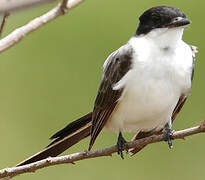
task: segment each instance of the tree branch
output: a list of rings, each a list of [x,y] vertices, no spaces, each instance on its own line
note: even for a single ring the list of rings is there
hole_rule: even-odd
[[[65,6],[60,4],[56,7],[51,10],[45,14],[31,21],[27,24],[15,30],[7,36],[1,40],[0,41],[0,53],[4,51],[13,46],[19,42],[25,37],[32,32],[38,29],[49,22],[62,15],[69,12],[69,10],[77,6],[82,2],[85,0],[69,0],[65,9]],[[63,0],[63,4],[66,2]],[[62,8],[63,6],[63,10],[62,12]]]
[[[112,146],[112,147],[99,150],[81,152],[68,155],[59,157],[52,157],[33,163],[30,164],[17,167],[8,168],[1,170],[0,171],[0,179],[2,178],[9,177],[11,178],[18,175],[25,173],[34,172],[39,169],[46,168],[44,167],[52,166],[60,164],[70,163],[74,164],[77,161],[99,157],[106,156],[110,156],[114,153],[118,151],[116,146]],[[146,145],[163,141],[163,139],[162,135],[155,135],[127,143],[125,147],[132,148],[139,148],[145,145]],[[200,133],[204,133],[205,131],[205,123],[204,121],[201,125],[194,127],[174,132],[173,137],[175,139],[183,139],[188,136],[194,135]]]
[[[5,12],[9,12],[18,11],[23,9],[32,8],[38,5],[44,4],[46,3],[50,3],[58,0],[1,0],[0,3],[0,14],[4,14]]]

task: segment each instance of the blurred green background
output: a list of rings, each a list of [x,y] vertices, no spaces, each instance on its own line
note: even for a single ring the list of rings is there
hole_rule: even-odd
[[[138,24],[138,18],[144,10],[156,5],[169,5],[183,9],[193,23],[185,30],[184,41],[199,47],[195,70],[195,74],[192,93],[174,124],[176,130],[196,125],[205,119],[204,107],[205,103],[204,93],[205,61],[204,43],[205,13],[204,8],[205,4],[204,0],[192,1],[183,0],[179,1],[148,0],[144,1],[130,0],[125,1],[113,0],[100,1],[90,0],[85,2],[65,16],[59,18],[31,34],[18,44],[0,55],[0,136],[1,140],[0,157],[0,168],[12,166],[37,152],[46,146],[49,142],[48,138],[58,130],[77,118],[92,110],[93,104],[101,78],[103,62],[110,53],[125,43],[134,34]],[[79,179],[89,180],[94,179],[102,180],[109,179],[137,179],[144,180],[151,179],[155,180],[162,179],[171,180],[175,179],[198,180],[204,180],[205,176],[205,135],[201,134],[189,137],[186,141],[180,140],[174,141],[174,147],[171,151],[165,142],[150,145],[134,157],[126,156],[125,160],[121,160],[119,156],[105,157],[81,161],[75,165],[67,164],[43,169],[33,174],[28,174],[15,177],[22,180],[47,179],[53,180]],[[11,15],[4,31],[4,36],[33,18],[42,14],[56,5],[52,4],[16,13]],[[94,149],[107,147],[116,143],[117,134],[106,132],[100,135],[95,144]],[[79,152],[88,148],[88,138],[65,153]],[[131,138],[133,134],[126,134],[127,139]]]

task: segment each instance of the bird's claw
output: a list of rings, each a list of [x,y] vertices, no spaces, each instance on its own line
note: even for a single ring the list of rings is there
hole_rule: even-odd
[[[119,155],[120,155],[123,160],[124,158],[123,151],[124,147],[125,147],[127,154],[128,152],[128,150],[126,146],[125,145],[127,142],[123,137],[121,132],[120,132],[118,137],[117,146],[117,151]]]
[[[173,132],[175,132],[171,129],[165,129],[164,134],[163,132],[163,137],[164,141],[167,141],[170,149],[173,148],[173,142],[172,144],[173,136]]]

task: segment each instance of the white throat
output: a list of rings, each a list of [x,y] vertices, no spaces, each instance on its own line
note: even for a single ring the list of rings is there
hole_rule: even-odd
[[[161,48],[169,48],[169,47],[173,48],[177,47],[179,41],[182,40],[183,33],[184,31],[184,27],[178,27],[176,28],[160,28],[152,30],[152,31],[145,35],[146,38],[150,40],[155,44],[156,44]]]

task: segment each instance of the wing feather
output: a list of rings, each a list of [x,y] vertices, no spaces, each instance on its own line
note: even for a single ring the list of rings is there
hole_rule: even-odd
[[[121,95],[123,91],[123,88],[117,90],[113,90],[113,86],[119,81],[120,81],[125,74],[130,70],[132,62],[131,60],[133,51],[133,49],[127,44],[111,54],[108,58],[104,64],[104,68],[103,77],[95,102],[92,119],[91,136],[90,144],[89,145],[89,149],[91,149],[95,141],[101,130],[102,130],[113,111],[118,102],[117,102]]]

